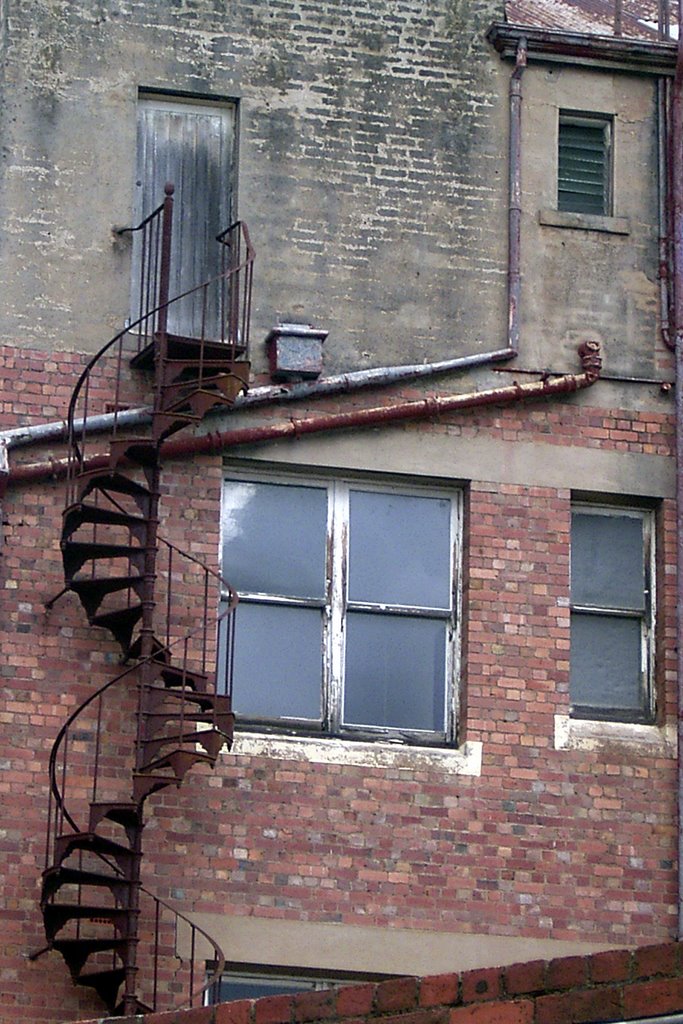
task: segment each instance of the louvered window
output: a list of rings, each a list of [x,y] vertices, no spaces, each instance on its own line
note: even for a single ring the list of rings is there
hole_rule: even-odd
[[[612,119],[604,116],[590,116],[561,112],[559,123],[558,166],[558,211],[607,216],[611,215],[611,151]]]
[[[137,165],[135,215],[137,224],[162,201],[166,182],[175,184],[175,203],[170,290],[171,296],[180,295],[220,273],[220,247],[214,237],[233,220],[235,104],[217,102],[195,103],[142,93],[138,106]],[[199,337],[204,323],[207,336],[219,337],[218,309],[204,307],[204,293],[198,292],[173,305],[169,312],[169,329],[176,333]],[[135,240],[132,282],[139,281],[139,239]]]

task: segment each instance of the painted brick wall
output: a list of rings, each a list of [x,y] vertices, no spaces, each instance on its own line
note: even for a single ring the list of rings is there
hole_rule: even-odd
[[[407,977],[380,983],[230,1003],[195,1010],[153,1014],[145,1018],[147,1024],[311,1024],[315,1022],[382,1021],[388,1024],[598,1024],[674,1013],[683,1011],[683,954],[680,944],[643,947],[635,952],[613,951],[586,956],[515,964],[501,969],[480,970],[420,978]],[[133,1017],[120,1019],[121,1024],[133,1024]]]

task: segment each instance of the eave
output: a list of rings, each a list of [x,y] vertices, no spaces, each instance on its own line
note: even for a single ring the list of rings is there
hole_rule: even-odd
[[[653,42],[614,36],[606,36],[541,29],[535,27],[496,22],[488,29],[487,38],[504,59],[514,60],[520,40],[526,40],[528,60],[549,63],[569,64],[607,70],[620,70],[640,74],[660,76],[673,76],[675,71],[677,47],[675,42]]]

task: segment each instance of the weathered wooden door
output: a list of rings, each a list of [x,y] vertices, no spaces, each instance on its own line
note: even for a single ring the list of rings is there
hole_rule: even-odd
[[[230,104],[177,102],[154,96],[141,96],[138,107],[136,201],[136,223],[140,223],[163,199],[165,183],[170,182],[176,186],[170,288],[170,297],[178,296],[220,273],[220,247],[215,236],[230,224],[233,218],[235,138],[235,106]],[[197,337],[220,338],[218,287],[194,292],[170,307],[168,327],[172,333]],[[133,261],[133,282],[139,281],[139,249],[136,244]]]

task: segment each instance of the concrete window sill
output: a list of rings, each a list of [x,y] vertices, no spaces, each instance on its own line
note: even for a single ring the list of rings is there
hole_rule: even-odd
[[[630,235],[630,222],[628,218],[618,217],[611,217],[571,212],[565,212],[549,209],[539,210],[539,221],[541,225],[567,229],[582,230],[621,235]]]
[[[555,728],[554,745],[556,750],[571,750],[601,752],[606,748],[622,747],[630,755],[637,751],[645,756],[675,758],[677,750],[677,738],[675,725],[669,724],[663,726],[579,719],[573,719],[566,715],[555,715]]]
[[[235,732],[232,753],[239,755],[247,755],[318,764],[330,764],[385,768],[429,769],[434,768],[460,775],[480,776],[482,764],[482,743],[478,741],[467,741],[458,748],[429,748],[378,742],[359,742],[328,738],[294,737],[243,731]]]

